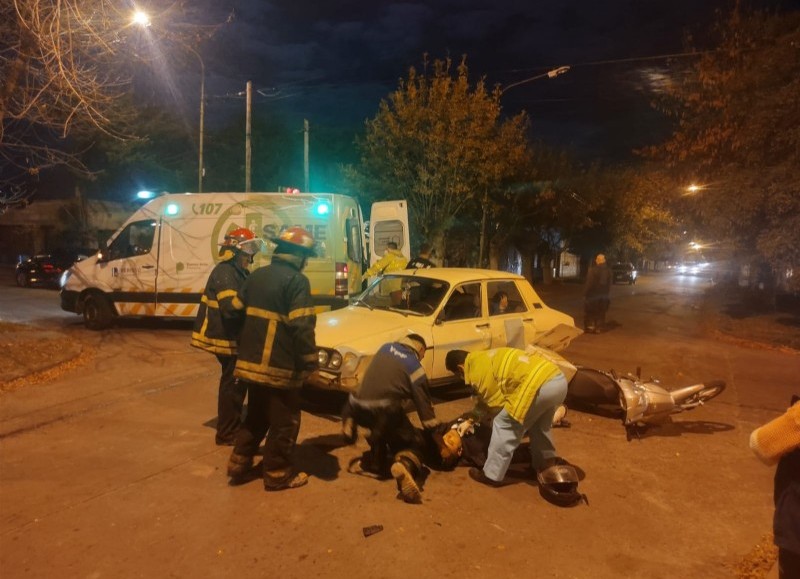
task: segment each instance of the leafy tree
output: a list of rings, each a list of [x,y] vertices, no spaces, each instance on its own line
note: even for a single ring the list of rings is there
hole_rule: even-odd
[[[685,182],[702,180],[705,184],[694,197],[693,210],[717,241],[727,241],[743,255],[755,255],[769,264],[776,278],[800,268],[800,156],[800,26],[800,11],[778,14],[744,13],[737,9],[718,24],[715,31],[719,39],[717,48],[704,54],[670,86],[658,106],[678,122],[672,139],[648,152],[656,158],[666,159]],[[800,286],[800,275],[793,278]]]
[[[378,114],[366,123],[366,133],[357,143],[361,157],[360,164],[348,172],[358,189],[372,194],[376,199],[407,198],[410,207],[412,223],[418,235],[430,242],[439,255],[444,255],[445,236],[462,213],[514,182],[528,155],[526,138],[527,117],[524,113],[507,120],[501,118],[500,89],[488,92],[482,79],[471,87],[465,57],[453,71],[451,60],[435,60],[429,71],[427,61],[421,74],[412,66],[406,79],[401,79],[397,90],[381,102]]]

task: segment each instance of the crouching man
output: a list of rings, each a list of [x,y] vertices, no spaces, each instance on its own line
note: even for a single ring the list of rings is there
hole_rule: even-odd
[[[370,449],[361,459],[360,469],[381,478],[394,477],[401,497],[407,503],[421,503],[421,490],[418,482],[422,471],[422,458],[427,438],[434,441],[438,448],[447,451],[437,427],[441,425],[436,417],[428,390],[428,380],[421,361],[425,354],[426,346],[424,339],[416,334],[410,334],[400,340],[383,345],[377,352],[366,371],[362,383],[357,392],[351,395],[343,411],[343,423],[346,433],[354,443],[357,426],[370,430],[367,439]],[[402,404],[409,400],[413,402],[423,428],[423,433],[414,427],[405,412]]]
[[[529,435],[531,464],[537,474],[559,462],[551,436],[551,425],[555,411],[563,402],[567,393],[567,380],[556,365],[542,357],[515,348],[499,348],[494,350],[469,353],[463,350],[451,350],[446,357],[446,366],[449,371],[462,377],[475,393],[477,403],[471,415],[478,423],[490,413],[495,413],[487,456],[483,469],[471,467],[468,475],[476,481],[491,486],[497,486],[503,481],[515,451],[525,435]]]

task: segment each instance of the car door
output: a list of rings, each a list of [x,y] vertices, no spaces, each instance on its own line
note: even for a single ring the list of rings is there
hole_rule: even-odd
[[[534,316],[519,287],[516,280],[506,280],[486,281],[487,290],[486,294],[488,299],[490,332],[491,336],[491,348],[503,347],[508,346],[522,349],[533,340],[536,333]],[[507,304],[504,310],[499,307],[502,297],[506,298]]]
[[[156,279],[158,267],[158,246],[157,242],[158,222],[151,219],[129,223],[115,238],[104,253],[104,259],[100,267],[106,270],[111,291],[111,298],[115,305],[119,315],[154,315],[155,305]]]
[[[433,381],[442,378],[452,377],[445,367],[446,353],[454,349],[460,349],[472,351],[489,349],[491,342],[490,327],[485,307],[484,292],[481,282],[471,282],[458,285],[452,288],[444,303],[432,328],[433,347],[431,351],[433,358],[432,370],[428,377]]]

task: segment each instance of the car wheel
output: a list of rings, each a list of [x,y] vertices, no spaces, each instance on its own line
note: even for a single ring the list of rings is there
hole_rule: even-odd
[[[16,282],[18,286],[22,287],[26,287],[30,284],[29,283],[27,276],[28,275],[23,272],[18,272],[16,275]]]
[[[83,314],[85,326],[91,330],[100,330],[107,329],[111,324],[113,316],[110,304],[104,297],[97,295],[90,295],[85,298],[83,306]]]

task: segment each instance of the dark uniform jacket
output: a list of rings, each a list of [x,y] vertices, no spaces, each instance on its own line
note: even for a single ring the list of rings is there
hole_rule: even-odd
[[[585,297],[590,299],[595,298],[601,298],[608,297],[610,291],[612,272],[606,263],[600,264],[593,264],[588,271],[584,288],[584,293]]]
[[[411,259],[406,266],[406,269],[420,269],[431,268],[435,267],[434,263],[428,259],[420,256]]]
[[[243,318],[243,312],[234,307],[233,301],[248,275],[248,271],[238,266],[233,257],[216,265],[209,276],[194,324],[191,341],[192,346],[220,355],[237,355],[237,339]]]
[[[428,380],[425,372],[412,348],[404,344],[393,342],[384,345],[377,352],[366,371],[361,385],[353,400],[356,404],[366,408],[401,406],[405,400],[413,400],[422,425],[428,430],[439,425],[428,391]]]
[[[234,376],[248,381],[278,388],[297,388],[301,386],[304,378],[317,367],[318,354],[315,342],[315,331],[316,317],[311,297],[309,280],[301,272],[302,258],[284,254],[274,254],[270,265],[259,268],[249,275],[233,304],[245,311],[245,318],[239,341],[239,350]]]

